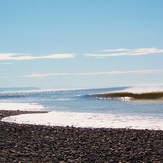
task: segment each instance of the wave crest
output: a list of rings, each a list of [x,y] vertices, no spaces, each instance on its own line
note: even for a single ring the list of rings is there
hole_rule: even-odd
[[[90,96],[103,99],[107,99],[120,100],[124,101],[135,100],[163,100],[163,91],[161,92],[152,92],[138,93],[122,92],[117,92],[105,93],[101,93],[90,95]]]

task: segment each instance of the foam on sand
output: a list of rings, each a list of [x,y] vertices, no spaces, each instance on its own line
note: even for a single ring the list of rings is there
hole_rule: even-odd
[[[67,112],[48,112],[50,113],[29,114],[25,114],[14,116],[6,117],[2,119],[2,121],[15,123],[22,124],[32,124],[39,125],[58,126],[62,126],[85,127],[91,128],[89,127],[98,128],[123,128],[142,129],[146,129],[163,130],[163,119],[159,118],[151,117],[136,116],[126,115],[103,114],[91,113],[87,113]]]
[[[10,102],[8,103],[4,102],[0,102],[0,110],[13,110],[28,111],[41,111],[45,108],[43,106],[35,103],[14,103]]]

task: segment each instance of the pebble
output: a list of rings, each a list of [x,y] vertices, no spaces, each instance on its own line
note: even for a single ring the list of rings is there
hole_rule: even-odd
[[[23,125],[11,123],[0,122],[0,162],[30,162],[67,163],[81,163],[88,162],[99,163],[103,162],[108,163],[113,162],[117,163],[126,162],[131,162],[135,163],[140,162],[163,162],[163,131],[145,130],[121,129],[103,129],[105,128],[97,129],[85,128],[63,127],[35,126],[37,125]],[[0,111],[1,116],[15,114],[17,113],[11,112]]]

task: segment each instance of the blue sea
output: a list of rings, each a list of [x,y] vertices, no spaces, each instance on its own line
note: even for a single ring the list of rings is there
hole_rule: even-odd
[[[33,110],[31,111],[43,110],[51,112],[55,117],[54,113],[62,113],[61,117],[66,114],[73,118],[74,115],[80,119],[80,115],[84,117],[88,116],[89,119],[93,119],[95,116],[95,121],[96,125],[92,127],[97,127],[104,119],[103,126],[102,123],[99,127],[107,127],[107,123],[113,125],[108,127],[122,127],[120,123],[124,121],[129,124],[131,121],[138,120],[134,122],[136,123],[139,121],[145,124],[148,123],[145,128],[150,128],[150,123],[156,123],[157,121],[162,122],[163,118],[163,101],[155,101],[149,100],[133,101],[120,99],[108,99],[98,98],[90,96],[91,95],[101,93],[110,92],[125,91],[129,90],[130,92],[134,91],[143,92],[144,87],[116,87],[112,88],[88,89],[71,89],[59,90],[53,89],[45,90],[47,89],[29,88],[6,88],[0,89],[0,109],[3,110]],[[162,129],[163,126],[158,124],[154,124],[156,125],[150,129]],[[155,88],[149,87],[145,87],[144,93],[150,91]],[[78,125],[71,123],[72,126],[87,127],[87,126]],[[131,124],[125,127],[132,128],[136,124]],[[17,123],[15,118],[14,120],[10,119],[4,121],[13,121]],[[161,89],[163,90],[161,86],[155,90],[157,91]],[[53,124],[49,118],[48,124]],[[137,128],[143,128],[142,124],[138,126]],[[66,124],[66,120],[64,118],[65,126],[70,124]],[[116,122],[114,125],[114,117]],[[106,117],[110,115],[112,117]],[[21,123],[26,123],[26,121]],[[112,119],[112,122],[109,120]],[[38,123],[34,122],[30,122],[33,123]],[[89,124],[88,127],[91,127]]]

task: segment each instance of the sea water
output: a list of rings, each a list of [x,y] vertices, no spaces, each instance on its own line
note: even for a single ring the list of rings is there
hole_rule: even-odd
[[[19,123],[24,123],[35,124],[64,126],[85,127],[101,127],[124,128],[149,129],[159,129],[163,130],[163,101],[142,100],[140,101],[131,101],[127,99],[112,99],[98,98],[90,96],[89,95],[108,92],[125,91],[138,93],[152,91],[162,91],[163,87],[157,87],[153,88],[149,87],[118,87],[114,88],[90,89],[79,89],[53,90],[55,89],[48,90],[44,90],[31,88],[27,89],[0,89],[0,110],[24,110],[35,111],[44,110],[50,112],[45,114],[35,114],[14,116],[5,118],[2,120],[5,121]]]

